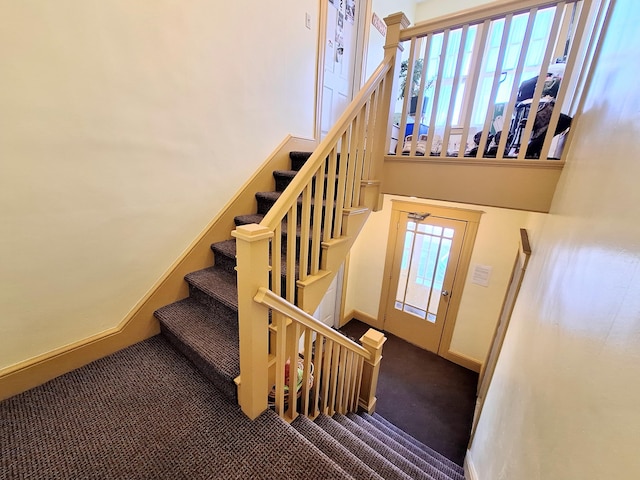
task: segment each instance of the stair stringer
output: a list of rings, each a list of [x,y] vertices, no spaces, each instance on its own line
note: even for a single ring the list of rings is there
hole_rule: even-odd
[[[342,228],[343,236],[322,243],[322,251],[320,271],[316,275],[312,275],[303,280],[297,281],[297,289],[298,307],[308,313],[313,314],[322,300],[330,285],[347,256],[371,212],[370,208],[362,207],[344,209],[343,214]]]

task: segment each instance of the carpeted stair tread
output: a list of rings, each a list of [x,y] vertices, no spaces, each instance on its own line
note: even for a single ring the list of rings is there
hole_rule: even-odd
[[[332,418],[325,415],[320,415],[313,421],[327,433],[333,437],[355,455],[370,468],[387,480],[410,480],[412,477],[404,472],[361,440],[355,435]]]
[[[400,434],[395,426],[379,415],[376,414],[370,415],[366,413],[360,413],[359,416],[370,423],[376,428],[420,457],[446,471],[452,472],[448,474],[454,478],[456,474],[463,480],[464,474],[463,468],[413,437],[400,430],[404,435]],[[396,429],[391,428],[390,425]]]
[[[257,192],[255,196],[258,205],[257,214],[266,214],[269,210],[276,202],[279,199],[283,192],[273,191],[268,192]],[[298,211],[302,207],[303,201],[301,196],[297,198]],[[312,212],[315,204],[313,196],[310,203],[311,205]],[[324,200],[322,203],[324,207]]]
[[[309,158],[313,152],[293,151],[289,152],[289,157],[291,161],[291,168],[294,170],[300,170],[304,164]]]
[[[252,224],[259,224],[264,218],[265,214],[247,214],[245,215],[240,215],[235,217],[234,220],[236,226]]]
[[[217,242],[211,245],[211,249],[215,252],[213,253],[219,252],[227,256],[231,257],[235,257],[236,253],[236,244],[235,239],[229,239],[221,242]]]
[[[374,450],[381,456],[385,458],[394,465],[412,478],[418,480],[442,480],[439,478],[435,478],[399,453],[389,446],[384,442],[379,440],[344,415],[336,413],[332,418],[342,426],[358,437],[362,442],[366,444]]]
[[[243,415],[239,407],[220,394],[202,374],[161,336],[157,335],[0,403],[0,446],[0,478],[41,480],[58,479],[164,480],[183,479],[297,479],[306,480],[351,478],[308,441],[269,409],[252,421]]]
[[[195,364],[197,368],[231,399],[236,400],[236,387],[233,380],[240,374],[239,364],[238,341],[238,330],[226,322],[220,321],[217,314],[192,298],[188,298],[158,309],[154,315],[159,319],[162,333],[168,338],[173,345]]]
[[[235,266],[236,268],[236,243],[235,239],[229,239],[221,242],[217,242],[211,245],[211,249],[214,254],[214,265],[236,276]]]
[[[237,281],[234,274],[223,269],[214,266],[187,274],[185,278],[190,285],[197,288],[207,295],[218,301],[236,312],[238,308]]]
[[[379,480],[383,480],[383,478],[362,462],[351,452],[343,445],[307,417],[300,414],[291,424],[294,428],[336,463],[349,474],[358,479]]]
[[[378,421],[408,441],[432,456],[436,458],[456,471],[461,474],[463,474],[463,468],[443,455],[429,447],[401,429],[394,425],[385,418],[375,412],[372,416],[372,418]]]
[[[378,440],[383,442],[388,447],[389,447],[432,477],[437,480],[464,480],[458,473],[450,468],[439,463],[434,466],[433,459],[431,462],[416,454],[378,428],[377,428],[359,415],[350,413],[345,416]]]

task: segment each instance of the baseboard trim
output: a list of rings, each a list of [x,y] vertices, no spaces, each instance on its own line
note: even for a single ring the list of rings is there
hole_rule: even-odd
[[[35,387],[55,378],[122,349],[151,337],[159,333],[159,327],[157,322],[148,322],[135,324],[131,322],[122,322],[126,325],[113,328],[101,333],[92,336],[0,370],[0,401]]]
[[[461,353],[451,350],[450,350],[441,355],[441,356],[452,362],[464,367],[477,373],[481,372],[482,363],[476,360]]]
[[[470,450],[467,451],[464,461],[464,474],[466,480],[479,480],[479,477],[475,468],[475,467]]]
[[[160,330],[159,325],[152,313],[159,308],[188,296],[188,288],[183,275],[210,265],[214,256],[209,246],[214,242],[228,239],[235,225],[232,218],[255,207],[255,192],[273,188],[273,170],[289,168],[289,151],[314,149],[317,144],[315,140],[296,137],[288,135],[258,169],[254,175],[246,182],[183,253],[144,296],[119,325],[105,331],[0,370],[0,401],[35,387],[98,359],[158,334]]]
[[[371,315],[356,309],[350,310],[350,312],[343,320],[342,325],[346,324],[346,323],[352,319],[355,319],[370,326],[371,327],[376,329],[381,330],[380,323],[377,318]]]

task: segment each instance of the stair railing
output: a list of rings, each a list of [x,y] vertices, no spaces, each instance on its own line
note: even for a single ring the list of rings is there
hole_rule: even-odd
[[[270,396],[271,404],[279,415],[290,421],[300,414],[314,418],[321,413],[332,415],[337,412],[343,414],[357,410],[359,406],[371,412],[375,407],[375,391],[381,358],[382,346],[386,340],[383,334],[371,328],[360,339],[362,346],[329,327],[263,286],[254,298],[256,302],[269,308],[275,319],[271,327],[276,334],[273,360],[275,364],[275,379]]]
[[[384,60],[356,96],[260,223],[237,227],[233,233],[237,246],[237,258],[240,376],[238,382],[238,400],[245,414],[253,419],[267,408],[268,393],[275,382],[279,407],[282,411],[283,385],[279,378],[286,361],[297,363],[297,355],[286,355],[297,348],[303,324],[305,329],[304,342],[315,336],[316,354],[337,343],[334,334],[329,335],[320,322],[308,323],[299,316],[293,323],[293,333],[282,327],[284,314],[275,310],[272,323],[281,327],[270,330],[270,311],[253,299],[258,292],[263,292],[262,299],[279,297],[307,312],[314,312],[329,283],[342,263],[362,224],[362,220],[351,220],[379,209],[381,195],[379,178],[390,132],[389,106],[397,81],[399,62],[395,62],[400,48],[398,41],[400,31],[409,25],[403,13],[387,17],[388,32]],[[339,385],[344,389],[345,373],[354,369],[352,355],[339,348],[332,355],[330,375],[340,375]],[[369,372],[367,392],[361,393],[362,404],[369,409],[374,408],[377,376]],[[337,408],[358,408],[352,398],[339,397]],[[277,359],[269,361],[269,343],[279,348]],[[290,345],[284,350],[282,338],[289,338]],[[332,403],[326,403],[321,403],[332,412],[335,407]],[[362,381],[359,377],[352,385],[360,383],[362,391]],[[277,340],[269,342],[269,332]],[[318,335],[323,343],[323,348],[319,348]],[[366,361],[376,362],[376,355]],[[314,283],[322,288],[310,288]],[[333,358],[339,364],[333,367]],[[314,332],[306,335],[306,329]]]
[[[403,92],[394,92],[404,98],[394,137],[398,140],[393,149],[394,155],[422,156],[426,158],[491,159],[521,162],[526,159],[563,160],[563,143],[576,114],[587,75],[593,44],[582,40],[593,38],[595,20],[609,0],[509,0],[495,3],[418,24],[402,31],[399,39],[408,46],[409,55],[403,66],[406,79]],[[518,96],[523,81],[537,77],[548,81],[532,82],[531,92],[526,99]],[[404,143],[409,132],[412,136]]]

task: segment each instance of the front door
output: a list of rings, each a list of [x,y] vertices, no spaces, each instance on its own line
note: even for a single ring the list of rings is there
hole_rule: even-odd
[[[419,212],[400,212],[398,227],[394,250],[389,293],[385,313],[385,330],[427,350],[438,353],[450,299],[455,293],[453,287],[467,223],[463,221],[437,217]]]

